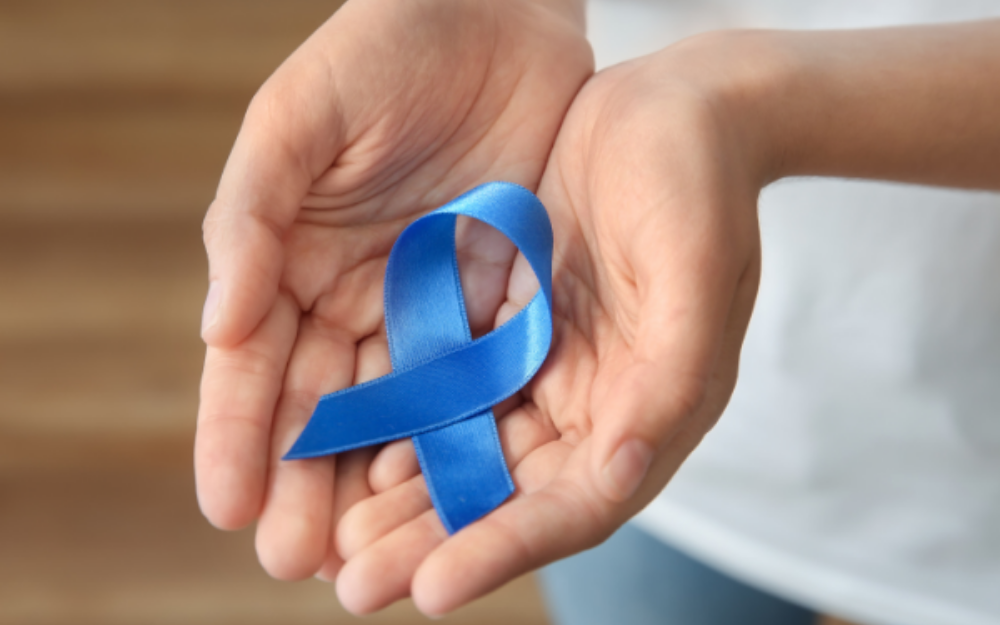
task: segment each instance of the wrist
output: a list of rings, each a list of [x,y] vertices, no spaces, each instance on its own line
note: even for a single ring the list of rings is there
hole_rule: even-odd
[[[671,58],[675,73],[682,61],[692,83],[697,84],[738,135],[759,179],[765,184],[782,177],[808,175],[865,178],[963,187],[1000,188],[995,164],[1000,156],[1000,124],[994,110],[1000,98],[1000,83],[987,79],[1000,73],[1000,20],[954,24],[848,31],[728,31],[696,37],[661,52]]]
[[[578,28],[585,33],[586,27],[586,5],[585,0],[531,0],[532,3],[559,15]],[[510,0],[500,0],[501,3]]]
[[[546,15],[545,20],[555,18],[584,37],[586,36],[586,0],[490,0],[498,10],[520,10],[530,20],[537,20],[540,12]],[[485,0],[475,0],[481,2]]]
[[[702,133],[718,138],[716,149],[722,150],[739,164],[743,179],[758,189],[786,175],[792,168],[790,161],[796,155],[788,148],[794,141],[788,136],[790,127],[785,123],[791,107],[787,106],[796,75],[794,62],[779,31],[740,30],[711,32],[686,39],[640,61],[655,88],[659,111],[673,116],[687,116],[688,123],[708,129]]]

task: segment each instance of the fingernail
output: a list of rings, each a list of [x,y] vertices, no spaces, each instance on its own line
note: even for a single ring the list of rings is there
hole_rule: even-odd
[[[645,476],[653,457],[653,449],[646,443],[638,439],[630,439],[623,443],[617,450],[603,469],[603,476],[614,498],[619,501],[624,501],[633,495],[638,488]]]
[[[204,305],[203,311],[201,332],[203,336],[209,328],[213,326],[217,320],[219,304],[221,297],[221,285],[216,281],[211,281]]]

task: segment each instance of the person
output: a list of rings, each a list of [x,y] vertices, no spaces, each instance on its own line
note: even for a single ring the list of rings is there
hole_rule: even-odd
[[[877,210],[822,185],[770,184],[792,176],[833,176],[1000,190],[1000,80],[1000,20],[863,30],[724,30],[699,35],[594,75],[581,4],[575,0],[369,0],[347,3],[273,74],[252,101],[204,225],[211,273],[202,334],[208,344],[195,452],[199,501],[209,521],[224,529],[256,521],[258,558],[273,577],[335,579],[340,600],[353,613],[371,613],[409,594],[427,615],[442,615],[525,572],[597,545],[645,507],[644,527],[769,592],[871,622],[988,623],[1000,620],[1000,605],[988,590],[1000,579],[997,426],[991,413],[997,357],[995,323],[996,195],[968,196],[949,212],[950,195],[913,206],[887,204],[918,197],[878,188],[885,206]],[[411,447],[406,441],[318,460],[281,462],[321,395],[389,372],[381,307],[382,271],[393,239],[409,221],[479,183],[499,178],[536,190],[554,222],[555,344],[544,369],[520,395],[497,408],[499,434],[518,489],[511,501],[449,539],[434,514]],[[529,268],[502,236],[475,222],[461,222],[455,235],[472,332],[482,334],[517,311],[537,288]],[[721,416],[733,392],[762,265],[757,199],[763,189],[799,209],[761,210],[766,278],[732,408],[660,499],[659,493]]]
[[[759,203],[765,275],[741,358],[741,377],[726,415],[656,500],[628,527],[593,552],[549,566],[541,576],[557,623],[606,623],[614,610],[628,623],[814,623],[816,610],[847,616],[860,623],[998,623],[997,459],[1000,431],[991,372],[996,370],[995,313],[991,275],[996,262],[996,195],[869,182],[800,178],[767,187]],[[599,67],[622,62],[708,29],[747,26],[788,29],[867,28],[996,17],[998,6],[986,2],[804,3],[675,0],[671,2],[591,2],[589,23]]]

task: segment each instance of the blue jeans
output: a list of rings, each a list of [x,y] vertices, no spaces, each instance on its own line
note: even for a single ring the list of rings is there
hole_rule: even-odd
[[[607,541],[596,548],[550,565],[541,571],[542,587],[553,623],[561,625],[813,625],[818,617],[814,612],[739,582],[679,552],[631,525],[626,525]]]

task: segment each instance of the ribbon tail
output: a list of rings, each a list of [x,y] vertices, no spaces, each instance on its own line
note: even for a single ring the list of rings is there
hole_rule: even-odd
[[[496,508],[514,492],[514,486],[501,448],[495,419],[491,409],[462,421],[412,438],[433,504],[448,533],[453,534]]]

